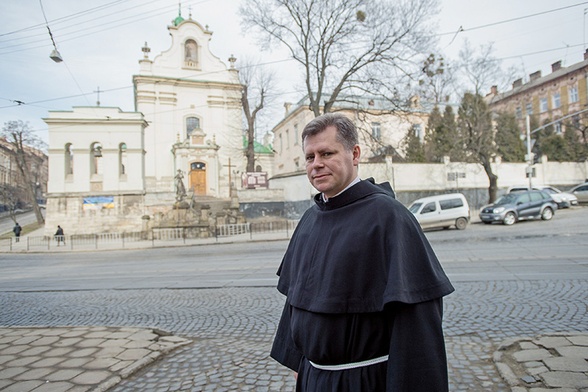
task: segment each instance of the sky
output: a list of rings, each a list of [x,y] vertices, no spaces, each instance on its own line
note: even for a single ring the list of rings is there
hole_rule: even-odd
[[[168,49],[172,41],[166,28],[178,14],[178,0],[0,0],[0,127],[8,121],[23,120],[46,142],[48,128],[42,119],[47,117],[49,111],[71,110],[75,106],[94,106],[99,99],[101,106],[118,107],[125,111],[134,111],[132,76],[140,71],[138,62],[143,56],[141,49],[146,41],[151,49],[150,58]],[[466,39],[475,48],[492,43],[495,57],[501,60],[503,68],[516,67],[519,73],[516,78],[527,80],[529,74],[539,70],[545,75],[551,73],[551,63],[561,60],[564,67],[582,61],[587,38],[588,1],[570,0],[440,0],[440,10],[436,21],[439,46],[449,61],[457,59]],[[228,65],[227,59],[233,54],[238,61],[246,58],[267,64],[276,73],[280,91],[273,108],[274,117],[259,127],[268,132],[281,118],[284,102],[297,102],[304,95],[299,72],[285,50],[261,51],[250,33],[242,31],[237,8],[241,0],[183,0],[180,5],[183,18],[190,16],[213,32],[210,48],[213,53]],[[64,61],[56,64],[49,56],[54,47],[47,26]]]

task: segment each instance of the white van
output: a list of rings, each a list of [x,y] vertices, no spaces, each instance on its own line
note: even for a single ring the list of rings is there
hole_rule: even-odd
[[[453,193],[427,197],[419,199],[413,202],[408,208],[415,216],[422,228],[447,228],[454,226],[459,230],[464,230],[470,220],[470,212],[468,203],[464,195],[460,193]]]

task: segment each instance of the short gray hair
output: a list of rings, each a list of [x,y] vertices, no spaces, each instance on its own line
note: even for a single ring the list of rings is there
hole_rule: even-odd
[[[358,144],[358,134],[357,129],[351,120],[345,115],[338,113],[327,113],[315,118],[306,125],[302,133],[302,142],[304,146],[304,141],[307,136],[313,136],[320,133],[330,126],[334,126],[337,130],[337,141],[341,143],[345,148],[345,149],[350,151],[353,150],[354,146]]]

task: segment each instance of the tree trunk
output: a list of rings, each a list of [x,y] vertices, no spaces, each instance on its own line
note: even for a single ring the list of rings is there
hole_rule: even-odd
[[[498,185],[497,187],[498,175],[494,174],[490,163],[489,161],[485,160],[482,164],[487,175],[489,179],[489,184],[488,193],[489,197],[488,204],[492,203],[496,200]]]

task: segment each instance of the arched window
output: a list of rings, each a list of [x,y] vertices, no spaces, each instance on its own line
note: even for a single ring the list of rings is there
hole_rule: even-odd
[[[198,46],[195,40],[190,39],[185,42],[184,46],[184,61],[186,66],[192,67],[196,67],[198,62]]]
[[[186,136],[189,137],[194,129],[200,129],[200,122],[199,118],[195,117],[190,117],[186,118]]]
[[[90,174],[95,175],[102,174],[102,145],[98,142],[96,142],[91,145],[90,154]]]
[[[64,163],[64,172],[66,176],[69,175],[73,175],[73,153],[72,144],[68,142],[65,146]]]
[[[119,146],[119,175],[122,175],[121,176],[126,174],[127,154],[127,148],[126,143],[120,143]]]

